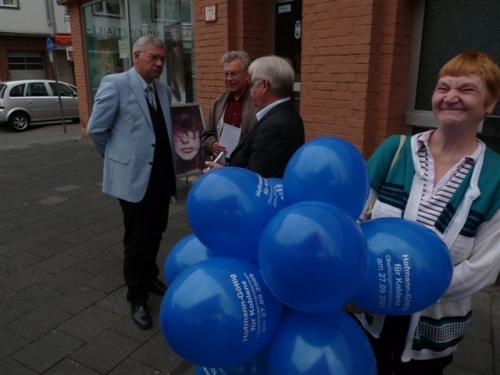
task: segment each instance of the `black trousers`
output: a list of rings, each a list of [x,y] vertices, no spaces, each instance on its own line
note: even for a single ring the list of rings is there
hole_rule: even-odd
[[[159,269],[156,260],[163,234],[167,228],[170,198],[169,189],[164,188],[165,185],[161,186],[149,186],[145,196],[140,202],[134,203],[119,199],[123,214],[125,231],[124,238],[124,258],[123,271],[126,284],[128,288],[127,299],[130,303],[145,303],[148,298],[148,289],[159,274]]]
[[[375,339],[369,334],[367,334],[373,348],[377,362],[378,375],[443,375],[444,368],[452,362],[453,354],[442,358],[426,360],[414,360],[404,363],[400,361],[405,344],[406,337],[410,321],[410,316],[386,316],[383,328],[379,339]]]

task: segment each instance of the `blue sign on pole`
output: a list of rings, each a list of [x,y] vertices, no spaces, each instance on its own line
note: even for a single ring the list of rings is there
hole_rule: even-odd
[[[51,38],[47,38],[46,43],[47,50],[49,53],[53,53],[54,48],[54,44]]]

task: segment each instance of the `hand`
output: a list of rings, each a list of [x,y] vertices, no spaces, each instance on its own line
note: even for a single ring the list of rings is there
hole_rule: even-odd
[[[213,155],[217,155],[221,153],[221,152],[225,152],[226,154],[226,148],[220,143],[216,141],[217,142],[212,143],[211,148],[212,153]]]
[[[348,313],[355,314],[361,314],[367,311],[365,310],[360,308],[351,303],[348,303],[341,308]]]
[[[204,169],[204,173],[208,172],[213,169],[217,169],[222,167],[224,166],[220,164],[212,161],[206,161],[205,164],[207,167],[208,168]]]

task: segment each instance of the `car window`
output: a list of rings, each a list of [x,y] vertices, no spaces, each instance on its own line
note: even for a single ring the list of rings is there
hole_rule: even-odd
[[[2,84],[0,84],[0,98],[3,98],[5,90],[7,86],[8,85]]]
[[[49,96],[48,90],[43,82],[33,82],[35,83],[30,83],[27,85],[26,96]]]
[[[10,91],[9,97],[21,97],[23,96],[25,84],[21,84],[19,85],[13,86]]]
[[[64,84],[60,83],[58,83],[59,91],[60,96],[74,96],[75,93],[73,91],[70,87]],[[54,82],[49,82],[49,85],[52,91],[54,96],[57,96],[56,83]]]

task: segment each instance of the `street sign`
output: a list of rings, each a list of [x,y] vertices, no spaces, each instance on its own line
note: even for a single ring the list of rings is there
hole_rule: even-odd
[[[54,48],[54,44],[51,38],[47,38],[46,43],[47,50],[49,53],[53,53]]]
[[[72,40],[71,33],[56,33],[55,36],[55,45],[62,46],[71,46],[72,44]]]
[[[46,45],[49,56],[49,59],[52,64],[54,62],[53,53],[54,48],[54,44],[51,38],[47,38],[46,41]]]

